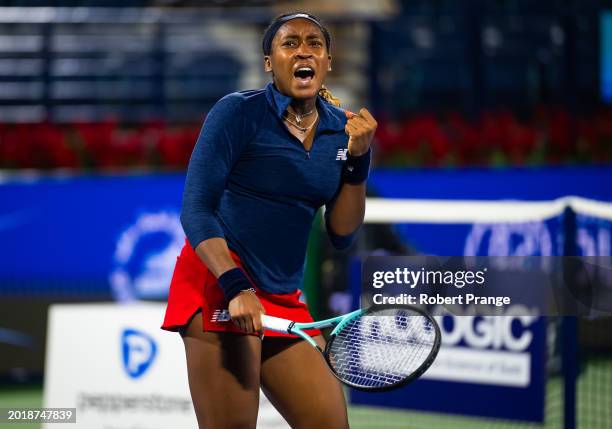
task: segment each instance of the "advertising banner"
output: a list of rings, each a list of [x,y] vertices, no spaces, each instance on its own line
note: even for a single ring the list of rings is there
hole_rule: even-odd
[[[64,299],[133,301],[140,298],[147,299],[166,297],[175,261],[185,240],[179,217],[184,174],[34,178],[28,180],[24,176],[0,185],[0,197],[3,202],[0,214],[0,237],[5,246],[1,254],[3,262],[0,266],[0,296],[53,297]]]
[[[159,329],[165,308],[162,304],[149,303],[125,304],[89,304],[55,305],[50,308],[44,386],[44,406],[55,408],[76,408],[76,428],[91,429],[168,429],[191,429],[197,426],[188,387],[184,348],[179,335],[166,332]],[[267,429],[286,429],[288,426],[261,392],[258,428]],[[52,429],[56,424],[46,424],[44,428]]]

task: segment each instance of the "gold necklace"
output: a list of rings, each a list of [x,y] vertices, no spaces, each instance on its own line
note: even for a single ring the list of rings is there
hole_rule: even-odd
[[[316,108],[314,108],[310,111],[306,113],[300,115],[293,112],[289,110],[291,108],[289,107],[288,106],[287,112],[291,114],[295,117],[296,120],[298,125],[302,123],[301,122],[304,118],[309,116],[313,113],[315,112]]]
[[[302,133],[304,133],[312,128],[316,122],[318,118],[318,111],[317,114],[315,118],[311,124],[307,127],[302,127],[294,122],[293,122],[287,117],[284,118],[287,122],[296,128]]]

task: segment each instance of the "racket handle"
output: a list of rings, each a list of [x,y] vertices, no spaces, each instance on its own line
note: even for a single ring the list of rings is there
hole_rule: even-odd
[[[289,327],[293,321],[285,319],[264,315],[262,317],[262,321],[265,328],[278,332],[289,333]]]

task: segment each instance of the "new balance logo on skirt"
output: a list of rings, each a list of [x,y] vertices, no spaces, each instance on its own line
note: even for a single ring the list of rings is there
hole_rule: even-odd
[[[231,320],[230,313],[229,315],[229,310],[225,309],[216,309],[218,310],[214,310],[214,311],[211,318],[211,322],[223,322]]]
[[[348,149],[347,148],[341,149],[338,149],[336,160],[340,160],[344,161],[347,160],[347,153]]]

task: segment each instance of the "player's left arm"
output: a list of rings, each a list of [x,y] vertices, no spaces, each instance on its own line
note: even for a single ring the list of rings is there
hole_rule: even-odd
[[[342,186],[329,216],[329,221],[328,226],[332,229],[334,233],[341,236],[351,234],[360,227],[363,222],[365,211],[366,183],[365,180],[360,183],[350,183],[344,182]],[[358,114],[347,112],[348,121],[345,127],[345,131],[349,137],[348,148],[348,156],[356,158],[359,157],[369,156],[368,152],[377,127],[377,122],[366,108],[362,108]]]

